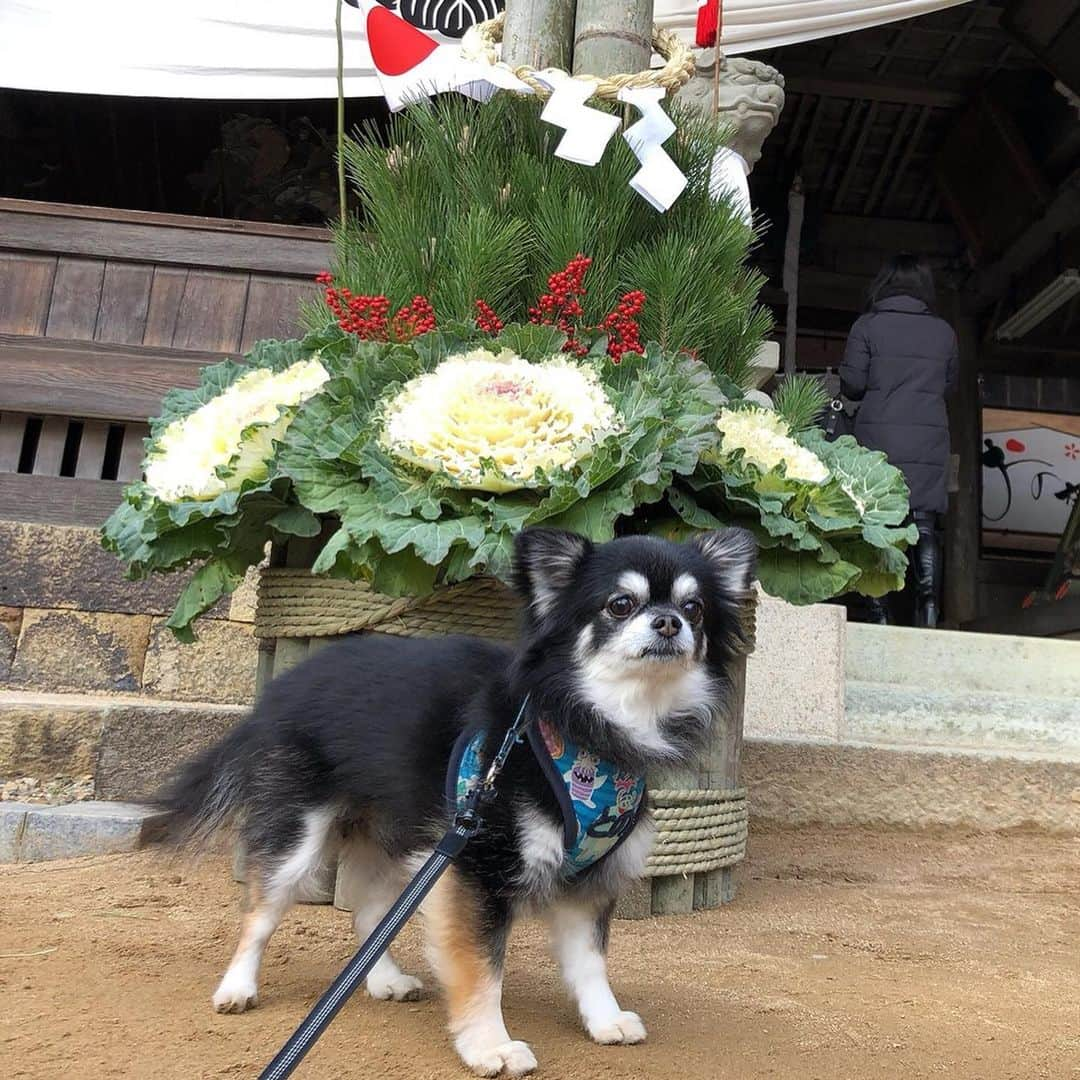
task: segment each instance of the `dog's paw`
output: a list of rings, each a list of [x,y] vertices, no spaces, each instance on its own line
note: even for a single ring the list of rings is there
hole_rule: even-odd
[[[218,1013],[241,1013],[256,1006],[258,1002],[257,985],[252,981],[236,978],[232,978],[227,974],[222,980],[212,999],[214,1010]]]
[[[637,1044],[645,1041],[647,1033],[641,1018],[635,1012],[623,1011],[601,1023],[588,1024],[588,1030],[591,1037],[598,1044],[609,1045],[622,1044],[626,1045]]]
[[[367,981],[367,990],[370,996],[378,1000],[409,1001],[415,1001],[421,998],[423,991],[423,983],[417,977],[401,973],[392,976],[372,979],[370,976]]]
[[[503,1074],[513,1077],[523,1076],[534,1071],[537,1067],[537,1061],[528,1045],[521,1041],[508,1041],[494,1046],[483,1048],[470,1048],[468,1052],[462,1052],[462,1057],[466,1065],[477,1075],[485,1077],[494,1077]]]

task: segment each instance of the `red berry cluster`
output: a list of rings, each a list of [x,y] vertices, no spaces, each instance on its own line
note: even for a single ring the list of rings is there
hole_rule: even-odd
[[[503,323],[491,306],[482,300],[476,300],[475,305],[477,313],[476,322],[477,328],[482,332],[497,335],[503,328]]]
[[[333,277],[327,270],[318,274],[315,280],[325,288],[324,295],[326,303],[343,331],[354,334],[363,340],[390,341],[402,342],[435,329],[436,321],[432,305],[426,297],[417,296],[390,319],[390,301],[383,295],[373,296],[353,295],[347,287],[334,287]]]
[[[619,363],[625,352],[641,353],[640,329],[635,317],[642,311],[646,298],[644,293],[639,289],[624,294],[615,309],[604,318],[599,328],[608,334],[607,352],[615,364]]]
[[[549,292],[539,298],[537,306],[529,309],[530,321],[537,324],[555,325],[568,336],[563,350],[581,356],[587,352],[587,347],[576,338],[577,326],[576,320],[583,314],[583,309],[579,298],[584,296],[586,292],[583,285],[584,277],[592,262],[591,258],[579,254],[569,261],[564,270],[552,274],[548,279]]]
[[[420,294],[413,298],[410,304],[400,309],[394,316],[391,326],[391,339],[400,342],[407,341],[416,336],[433,331],[436,327],[436,319],[434,310],[429,300]]]

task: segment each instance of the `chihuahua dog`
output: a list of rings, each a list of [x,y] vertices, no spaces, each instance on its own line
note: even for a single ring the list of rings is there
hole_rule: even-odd
[[[479,1076],[524,1075],[538,1064],[528,1045],[508,1035],[500,1005],[506,939],[515,916],[535,912],[547,921],[564,978],[590,1038],[601,1044],[641,1043],[647,1032],[638,1014],[622,1009],[608,983],[605,958],[611,916],[620,891],[642,874],[653,838],[644,789],[649,769],[694,761],[714,724],[724,722],[732,689],[728,671],[743,637],[739,613],[752,588],[757,547],[750,533],[734,528],[703,534],[684,544],[633,536],[598,545],[572,533],[537,527],[516,537],[515,585],[524,602],[521,637],[514,647],[476,638],[405,639],[375,634],[355,635],[327,648],[270,684],[251,717],[187,766],[161,796],[175,840],[199,838],[234,820],[245,852],[248,895],[236,952],[212,1000],[218,1012],[241,1012],[257,1003],[259,965],[268,940],[309,879],[335,860],[359,939],[366,939],[444,832],[524,706],[530,721],[527,737],[513,747],[479,831],[422,905],[431,968],[445,992],[453,1041],[463,1062]],[[367,991],[378,1000],[414,1000],[423,986],[385,953],[367,977]]]

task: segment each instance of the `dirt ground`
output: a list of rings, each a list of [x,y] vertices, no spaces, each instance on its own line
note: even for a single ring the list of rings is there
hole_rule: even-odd
[[[528,924],[515,932],[508,964],[505,1011],[512,1036],[530,1041],[544,1076],[566,1080],[670,1080],[684,1077],[794,1080],[934,1077],[1067,1080],[1080,1076],[1080,839],[1024,835],[932,835],[850,830],[758,830],[734,905],[692,917],[616,923],[612,949],[612,980],[623,1007],[640,1011],[649,1029],[649,1042],[637,1047],[600,1048],[586,1041],[564,996],[538,929]],[[255,1077],[354,948],[347,916],[328,907],[298,908],[270,945],[259,1009],[240,1016],[215,1016],[208,1000],[233,944],[238,894],[224,859],[178,864],[152,852],[0,869],[0,1074],[13,1079]],[[356,995],[296,1074],[299,1080],[465,1077],[444,1034],[441,1005],[433,995],[418,1003],[381,1003]],[[416,928],[408,927],[398,953],[414,971],[421,966]]]

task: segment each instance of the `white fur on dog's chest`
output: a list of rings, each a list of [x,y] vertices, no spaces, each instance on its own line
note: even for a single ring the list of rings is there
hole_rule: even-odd
[[[581,692],[588,703],[644,750],[663,756],[676,752],[663,737],[661,722],[672,716],[697,716],[704,727],[710,722],[715,691],[706,672],[698,666],[671,671],[659,671],[643,676],[628,673],[626,664],[609,662],[602,654],[587,660],[581,681]]]

